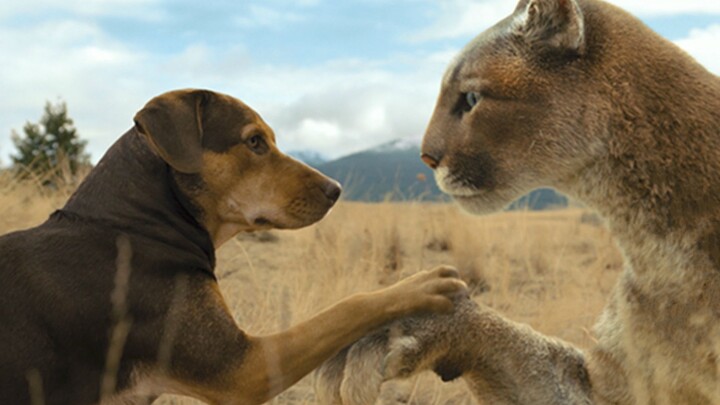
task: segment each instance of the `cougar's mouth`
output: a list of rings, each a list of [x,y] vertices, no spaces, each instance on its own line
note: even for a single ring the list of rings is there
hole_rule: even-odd
[[[454,198],[472,198],[481,194],[485,191],[472,186],[467,185],[467,182],[457,176],[450,173],[449,169],[442,167],[435,170],[435,175],[438,186],[440,190]]]

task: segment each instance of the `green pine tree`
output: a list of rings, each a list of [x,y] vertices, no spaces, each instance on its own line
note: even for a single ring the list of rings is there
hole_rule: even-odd
[[[43,115],[38,123],[27,122],[23,128],[24,136],[19,135],[14,129],[11,136],[18,153],[11,156],[15,167],[21,174],[37,176],[46,183],[54,183],[53,179],[64,174],[63,170],[69,171],[71,175],[75,175],[80,167],[89,165],[89,155],[84,151],[87,142],[80,139],[72,120],[68,116],[66,102],[60,102],[54,105],[47,101]]]

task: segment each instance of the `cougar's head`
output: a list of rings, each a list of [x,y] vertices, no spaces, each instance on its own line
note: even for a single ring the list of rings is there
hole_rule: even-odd
[[[576,0],[522,0],[514,13],[474,39],[450,65],[443,79],[440,95],[423,141],[423,160],[433,168],[440,188],[470,212],[483,213],[499,210],[523,194],[537,187],[556,186],[581,169],[601,145],[591,134],[599,124],[598,109],[591,78],[594,67],[593,55],[589,54],[586,20]]]

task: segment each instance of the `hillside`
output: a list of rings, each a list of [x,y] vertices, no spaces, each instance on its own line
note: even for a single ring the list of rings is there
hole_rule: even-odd
[[[306,162],[327,175],[336,179],[342,183],[344,188],[344,199],[351,201],[379,202],[384,201],[447,201],[448,197],[439,190],[433,177],[433,172],[420,161],[420,147],[417,143],[407,139],[398,139],[361,152],[355,153],[326,163]],[[567,206],[567,198],[550,189],[537,190],[522,198],[512,205],[510,209],[526,209],[539,210]]]
[[[432,171],[419,160],[420,150],[419,146],[396,140],[368,150],[346,156],[317,166],[320,171],[340,181],[344,187],[344,199],[354,201],[365,201],[376,202],[380,201],[433,200],[441,200],[446,199],[439,190],[434,180]]]

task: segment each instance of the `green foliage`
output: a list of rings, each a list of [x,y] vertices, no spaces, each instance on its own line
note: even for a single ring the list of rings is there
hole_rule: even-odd
[[[20,136],[14,129],[11,136],[18,153],[11,156],[15,167],[24,176],[35,176],[42,179],[44,183],[53,183],[55,178],[68,175],[74,176],[81,167],[89,165],[89,156],[84,150],[87,142],[80,139],[72,120],[68,116],[66,102],[59,102],[54,105],[47,101],[43,115],[38,123],[27,122],[23,128],[24,136]]]

